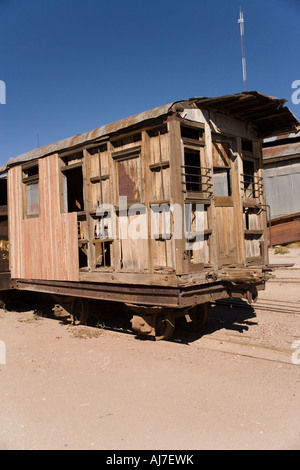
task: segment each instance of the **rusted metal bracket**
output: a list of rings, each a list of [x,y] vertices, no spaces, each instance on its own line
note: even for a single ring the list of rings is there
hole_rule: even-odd
[[[171,337],[175,327],[175,315],[172,309],[157,307],[150,307],[128,304],[126,305],[135,312],[131,320],[132,328],[138,335],[149,337],[156,340],[168,339]]]
[[[246,295],[248,303],[251,305],[253,301],[254,303],[256,302],[258,298],[258,294],[257,287],[254,285],[249,285]]]
[[[76,325],[81,324],[79,325],[85,324],[88,318],[89,312],[88,303],[87,299],[77,298],[70,298],[61,300],[61,303],[57,303],[52,310],[55,317],[60,319],[65,320],[70,318],[72,324]]]
[[[71,313],[61,305],[59,304],[55,304],[55,305],[52,309],[54,316],[59,319],[66,319],[70,317]]]
[[[132,329],[138,334],[140,335],[144,335],[155,338],[155,321],[156,315],[147,315],[141,316],[137,315],[133,315],[132,320],[131,318]]]

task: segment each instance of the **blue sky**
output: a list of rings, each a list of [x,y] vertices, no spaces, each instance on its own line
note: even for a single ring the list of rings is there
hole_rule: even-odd
[[[287,105],[300,120],[300,106],[292,103],[292,82],[300,79],[300,0],[57,0],[0,0],[0,79],[6,83],[6,104],[0,104],[0,165],[5,164],[8,159],[37,147],[37,135],[41,146],[87,131],[108,123],[170,102],[197,96],[216,96],[243,91],[240,34],[238,20],[240,6],[243,10],[245,21],[245,43],[247,66],[247,90],[260,92],[288,100]]]

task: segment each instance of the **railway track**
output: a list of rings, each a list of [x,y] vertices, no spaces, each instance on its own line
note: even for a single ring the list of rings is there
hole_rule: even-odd
[[[268,283],[280,283],[296,284],[300,284],[300,278],[293,278],[295,279],[290,278],[286,278],[282,277],[283,278],[278,278],[270,279],[269,278]]]
[[[258,300],[257,302],[250,305],[245,303],[245,304],[239,303],[233,299],[228,300],[216,301],[214,305],[220,305],[231,306],[236,308],[249,309],[253,308],[255,310],[266,310],[270,312],[274,311],[275,312],[280,312],[286,314],[293,314],[300,315],[300,306],[299,302],[291,302],[275,300],[263,299],[265,300]]]
[[[278,348],[273,346],[266,345],[254,342],[238,341],[231,338],[219,337],[206,337],[205,339],[207,348],[207,342],[214,342],[220,345],[224,345],[229,346],[224,348],[216,348],[220,350],[225,353],[234,355],[243,356],[256,359],[261,359],[270,361],[274,362],[289,363],[291,362],[290,358],[292,353],[291,349]],[[202,345],[204,347],[204,341]]]
[[[300,315],[300,306],[299,302],[290,302],[275,300],[270,300],[266,299],[266,300],[257,301],[257,302],[254,307],[256,309],[272,311],[280,312],[289,314],[293,314]]]
[[[247,310],[255,311],[258,323],[248,326],[246,321],[246,327],[244,331],[234,332],[234,328],[223,319],[221,320],[224,326],[213,332],[202,336],[198,344],[202,347],[220,351],[224,353],[256,359],[261,359],[279,363],[292,364],[293,366],[292,356],[295,349],[292,345],[300,336],[300,323],[298,317],[300,314],[300,302],[269,299],[262,299],[250,305],[237,299],[228,299],[217,301],[212,305],[219,306],[224,306],[235,309],[237,313],[243,311],[247,316]],[[234,313],[234,317],[232,325],[239,323],[238,316]],[[289,314],[291,317],[284,317]]]

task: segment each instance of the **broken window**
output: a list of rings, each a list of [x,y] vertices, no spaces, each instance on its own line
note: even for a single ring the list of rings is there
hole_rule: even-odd
[[[186,191],[201,192],[202,190],[201,165],[200,150],[193,149],[189,148],[184,148],[184,167],[185,187]]]
[[[256,196],[255,181],[255,165],[254,160],[245,160],[244,158],[243,163],[243,175],[244,191],[245,197],[250,198],[255,198]]]
[[[6,176],[4,177],[0,177],[0,206],[7,206],[7,178]]]
[[[184,140],[188,139],[192,139],[194,141],[198,141],[204,138],[204,128],[193,127],[185,125],[181,125],[181,136]]]
[[[242,139],[241,143],[242,149],[243,171],[241,177],[242,188],[244,192],[244,196],[247,198],[258,198],[262,193],[262,178],[258,176],[257,172],[258,166],[258,162],[257,158],[255,158],[253,142],[250,140]]]
[[[141,132],[132,135],[126,136],[125,136],[118,138],[115,140],[111,140],[111,143],[114,148],[119,148],[129,146],[131,146],[137,142],[141,141],[142,139]]]
[[[25,217],[32,217],[39,216],[39,171],[38,164],[37,163],[24,166],[22,170],[23,172],[23,176],[22,181],[24,185],[24,211]]]
[[[79,267],[80,269],[85,268],[88,266],[88,243],[87,222],[85,218],[85,214],[81,215],[78,215],[77,225],[78,229],[78,247],[79,263]]]
[[[62,162],[65,163],[61,166],[62,182],[62,191],[63,199],[62,204],[63,208],[63,212],[79,212],[84,211],[83,183],[82,163],[81,159],[82,155],[80,153],[79,158],[71,157],[62,158]]]
[[[183,147],[183,159],[182,172],[184,188],[184,192],[205,192],[210,193],[210,175],[207,174],[207,169],[202,165],[205,159],[204,152],[205,141],[204,137],[204,126],[201,125],[197,126],[193,126],[183,122],[180,127],[181,131],[181,136]]]
[[[248,152],[252,154],[253,154],[253,144],[251,140],[244,139],[243,138],[241,143],[242,145],[242,153]]]
[[[111,265],[111,241],[106,241],[100,242],[100,241],[96,243],[95,244],[95,268],[103,268],[110,267]]]
[[[113,233],[112,220],[111,213],[105,212],[103,216],[100,216],[93,218],[94,224],[94,240],[93,238],[94,250],[95,268],[106,268],[111,266],[112,259],[112,239]]]

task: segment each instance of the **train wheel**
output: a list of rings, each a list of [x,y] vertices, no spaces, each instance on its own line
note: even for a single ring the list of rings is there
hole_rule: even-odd
[[[191,309],[188,313],[189,316],[191,321],[189,322],[185,322],[185,328],[186,328],[190,331],[198,331],[203,327],[207,320],[209,308],[209,303],[205,303],[203,304],[197,305],[197,306]]]
[[[156,341],[169,339],[172,335],[175,327],[175,320],[173,312],[169,310],[162,310],[162,311],[156,314],[155,323],[155,339]]]
[[[76,298],[74,302],[72,311],[73,321],[74,324],[81,325],[85,324],[88,318],[89,314],[89,308],[87,299],[80,298]]]

